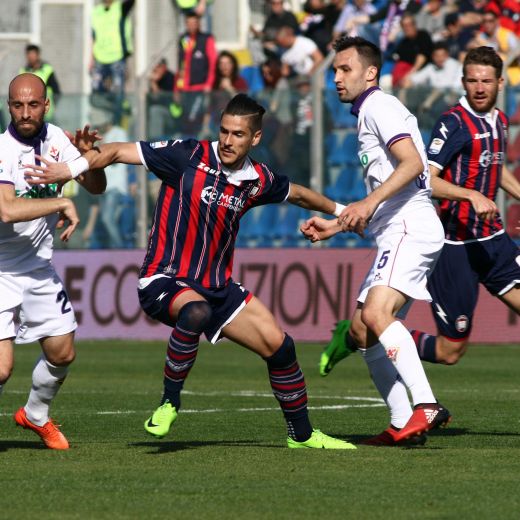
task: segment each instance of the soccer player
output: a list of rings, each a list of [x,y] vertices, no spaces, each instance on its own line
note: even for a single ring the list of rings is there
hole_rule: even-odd
[[[378,86],[381,63],[381,52],[375,45],[362,38],[342,37],[333,44],[336,54],[334,60],[335,82],[339,98],[343,103],[352,103],[352,113],[358,118],[359,156],[364,172],[368,195],[363,199],[348,205],[336,221],[314,217],[302,226],[303,233],[313,241],[325,239],[341,231],[363,232],[368,226],[377,243],[377,256],[361,288],[357,305],[347,337],[347,347],[360,349],[376,386],[390,409],[392,423],[383,433],[365,442],[375,445],[396,445],[405,441],[424,442],[423,432],[450,422],[450,413],[436,401],[418,356],[412,336],[397,317],[403,317],[413,299],[431,300],[425,283],[438,258],[443,244],[443,230],[430,198],[429,175],[425,151],[415,117],[393,96],[384,93]],[[414,406],[412,411],[406,389],[410,391]]]
[[[445,243],[439,260],[428,282],[428,287],[433,297],[432,310],[437,327],[437,337],[418,331],[412,331],[421,360],[451,365],[457,363],[467,350],[474,312],[477,303],[479,283],[520,315],[520,251],[505,231],[495,203],[499,185],[519,201],[520,184],[504,164],[508,127],[507,119],[504,113],[496,108],[498,93],[503,87],[502,60],[494,50],[488,47],[479,47],[468,52],[464,61],[462,82],[466,93],[457,105],[442,115],[435,125],[427,152],[432,176],[433,197],[441,199],[441,217],[445,232]],[[347,324],[340,321],[331,342],[322,356],[322,375],[326,375],[335,364],[350,352],[344,347],[344,334]]]
[[[228,104],[222,113],[218,141],[178,140],[156,142],[120,143],[107,144],[89,152],[71,165],[74,171],[85,171],[118,162],[143,165],[163,180],[157,201],[146,255],[141,270],[138,289],[139,300],[145,312],[173,329],[169,340],[164,371],[164,393],[160,405],[144,425],[147,432],[158,438],[164,437],[177,417],[181,404],[180,392],[197,356],[199,341],[202,332],[213,343],[224,336],[261,356],[266,362],[271,386],[286,419],[288,432],[287,444],[291,448],[315,448],[354,449],[353,445],[326,435],[312,428],[308,415],[306,385],[296,357],[295,345],[291,337],[284,333],[269,310],[247,290],[231,278],[235,241],[239,228],[239,220],[249,209],[263,204],[287,201],[307,208],[338,215],[335,203],[325,197],[270,171],[268,167],[249,158],[248,152],[261,141],[263,108],[254,100],[243,94],[237,94]],[[35,167],[48,182],[72,177],[69,167],[44,161],[45,165]]]
[[[67,439],[49,417],[49,406],[66,377],[69,365],[74,359],[74,331],[77,325],[72,307],[62,283],[51,263],[53,238],[56,225],[61,227],[66,219],[71,222],[61,235],[62,240],[67,241],[79,223],[75,207],[71,200],[61,197],[61,184],[29,185],[24,174],[24,164],[35,162],[35,154],[47,161],[67,161],[78,158],[80,154],[60,128],[43,121],[50,105],[44,82],[34,74],[24,73],[14,77],[9,86],[8,105],[12,121],[0,138],[0,392],[11,374],[13,366],[13,340],[17,343],[39,342],[43,351],[32,372],[32,386],[26,405],[15,412],[14,419],[18,425],[32,430],[39,435],[48,448],[62,450],[70,447]],[[105,175],[88,173],[78,177],[78,181],[92,193],[102,193],[106,183]],[[89,132],[86,128],[83,133],[79,132],[75,138],[90,141]]]

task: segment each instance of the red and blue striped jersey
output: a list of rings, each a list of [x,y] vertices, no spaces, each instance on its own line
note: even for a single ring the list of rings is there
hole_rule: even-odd
[[[466,99],[462,98],[459,104],[443,114],[437,122],[433,130],[427,152],[429,163],[440,169],[442,178],[458,186],[479,191],[491,200],[495,200],[500,182],[507,143],[508,121],[506,115],[497,109],[488,114],[478,114],[471,109]],[[469,201],[458,201],[442,200],[440,206],[440,217],[444,227],[447,241],[457,242],[483,239],[503,230],[502,220],[498,214],[493,221],[479,219]]]
[[[147,251],[140,273],[141,278],[162,274],[193,280],[205,287],[214,288],[225,286],[231,278],[235,242],[239,227],[240,218],[253,207],[269,203],[283,202],[289,194],[289,178],[271,173],[267,166],[247,158],[245,166],[238,175],[225,173],[216,154],[216,143],[190,139],[165,141],[153,143],[140,141],[137,145],[143,165],[163,181],[156,204],[149,239]]]

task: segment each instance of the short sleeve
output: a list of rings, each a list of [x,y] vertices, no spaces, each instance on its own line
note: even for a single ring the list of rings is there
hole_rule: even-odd
[[[272,172],[264,165],[261,166],[265,174],[264,180],[259,180],[255,185],[254,183],[250,191],[250,195],[253,200],[253,205],[256,206],[274,203],[280,203],[285,201],[289,194],[290,181],[288,177],[283,175],[279,175]]]
[[[15,184],[15,179],[13,169],[13,162],[8,145],[7,147],[1,139],[0,142],[0,184]]]
[[[442,170],[446,166],[451,162],[452,158],[462,150],[466,143],[466,139],[465,134],[458,119],[454,114],[449,113],[443,115],[436,123],[432,131],[430,142],[427,148],[427,152],[428,162],[432,165]]]
[[[197,140],[191,139],[186,140],[174,140],[151,142],[141,141],[137,143],[138,151],[144,166],[153,173],[160,179],[167,182],[174,182],[181,177],[191,158],[196,152],[200,144]]]

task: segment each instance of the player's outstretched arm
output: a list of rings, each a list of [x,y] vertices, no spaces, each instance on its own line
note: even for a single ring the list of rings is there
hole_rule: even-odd
[[[510,195],[520,201],[520,183],[515,177],[511,171],[504,165],[502,171],[501,183],[500,184],[502,188]]]
[[[69,163],[51,163],[43,158],[38,157],[43,165],[25,165],[29,170],[25,173],[33,179],[31,180],[26,180],[32,184],[42,184],[63,183],[82,174],[89,170],[93,170],[102,169],[109,165],[114,163],[137,164],[143,164],[137,150],[137,143],[132,143],[116,142],[103,145],[90,150],[81,157]]]
[[[319,241],[328,239],[341,231],[341,227],[338,223],[336,219],[331,220],[318,217],[312,217],[305,222],[300,226],[300,230],[307,239],[314,243]]]
[[[494,201],[486,197],[478,191],[461,187],[443,179],[440,176],[441,170],[433,165],[430,165],[432,197],[439,199],[444,199],[456,201],[469,201],[480,219],[494,219],[498,209]]]
[[[336,210],[336,203],[324,196],[310,189],[298,184],[290,183],[290,188],[289,195],[286,200],[291,203],[310,210],[318,211],[332,215],[334,215]]]

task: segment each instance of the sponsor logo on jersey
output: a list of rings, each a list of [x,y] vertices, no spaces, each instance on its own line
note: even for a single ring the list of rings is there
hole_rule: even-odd
[[[182,281],[176,281],[176,284],[181,287],[188,287],[190,286],[186,283]]]
[[[367,154],[363,154],[360,159],[362,166],[366,166],[368,163],[368,156]]]
[[[60,153],[58,149],[56,147],[52,146],[49,152],[49,155],[57,162],[59,162],[59,159]]]
[[[474,134],[474,138],[475,140],[479,140],[481,139],[490,137],[490,132],[488,131],[489,132],[480,133],[476,133]]]
[[[448,132],[449,132],[444,122],[443,122],[440,127],[439,132],[445,140],[446,139],[447,139]]]
[[[396,347],[391,347],[387,349],[386,350],[387,357],[393,362],[395,362],[397,359],[398,354],[400,349],[397,345]]]
[[[158,141],[150,143],[150,147],[154,149],[162,148],[167,146],[168,145],[168,141]]]
[[[441,150],[445,143],[445,141],[439,138],[434,138],[431,143],[428,152],[433,155],[435,155],[439,154]]]
[[[216,176],[219,175],[220,171],[213,168],[212,168],[203,162],[202,161],[198,164],[197,169]]]
[[[483,167],[488,167],[492,164],[497,164],[501,165],[504,161],[504,152],[496,152],[494,153],[488,150],[484,150],[481,154],[479,158],[479,164]]]
[[[462,333],[466,331],[468,329],[469,325],[469,320],[467,316],[465,315],[459,315],[455,321],[455,327],[458,332]]]
[[[39,185],[33,186],[29,190],[25,191],[19,190],[14,190],[17,197],[34,199],[51,198],[56,198],[58,194],[58,183],[43,186]]]
[[[212,186],[206,186],[202,191],[201,195],[201,199],[205,204],[210,205],[214,203],[219,206],[223,206],[227,209],[230,209],[236,212],[241,211],[244,206],[244,201],[238,197],[219,192],[217,189]]]

